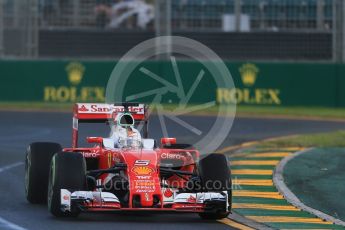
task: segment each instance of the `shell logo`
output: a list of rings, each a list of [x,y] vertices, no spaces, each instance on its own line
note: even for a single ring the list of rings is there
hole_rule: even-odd
[[[137,175],[151,175],[154,171],[155,170],[151,168],[146,166],[136,166],[132,168],[132,172],[133,172]]]

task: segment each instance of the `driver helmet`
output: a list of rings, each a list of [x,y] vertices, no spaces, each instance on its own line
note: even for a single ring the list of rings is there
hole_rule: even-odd
[[[140,139],[140,135],[138,131],[134,128],[134,120],[133,116],[129,113],[125,113],[117,115],[115,120],[116,128],[119,136],[119,146],[124,147],[140,147],[140,143],[141,143]]]

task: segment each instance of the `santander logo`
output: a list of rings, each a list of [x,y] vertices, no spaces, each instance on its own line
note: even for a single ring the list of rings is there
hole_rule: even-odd
[[[109,104],[96,104],[81,103],[79,106],[78,111],[80,112],[99,113],[105,113],[109,114],[113,112],[116,113],[123,112],[125,111],[123,106],[116,106]],[[129,112],[137,114],[144,114],[145,110],[144,106],[143,104],[139,104],[139,106],[135,106],[129,107]]]
[[[82,105],[78,110],[81,112],[87,112],[90,110],[86,108],[85,105]]]
[[[168,198],[172,197],[173,195],[173,191],[172,193],[171,189],[166,189],[164,193],[164,196]]]
[[[195,197],[191,195],[187,200],[188,203],[196,203],[196,197]]]

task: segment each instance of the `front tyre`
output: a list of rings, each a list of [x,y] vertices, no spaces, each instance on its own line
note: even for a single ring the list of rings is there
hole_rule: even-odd
[[[227,159],[225,155],[221,154],[212,153],[203,158],[199,162],[198,167],[198,171],[201,181],[202,188],[204,192],[213,192],[222,193],[225,195],[224,191],[226,191],[228,198],[226,205],[224,201],[222,202],[210,202],[206,204],[205,212],[198,214],[203,219],[213,220],[225,218],[230,214],[232,199],[232,191],[231,187],[232,185],[230,168]]]
[[[49,176],[50,162],[54,154],[63,150],[60,144],[47,142],[36,142],[29,145],[27,149],[25,161],[25,193],[27,200],[31,203],[35,204],[46,203],[47,201],[47,192]]]
[[[77,216],[81,212],[78,208],[72,206],[71,212],[64,212],[61,208],[61,197],[60,193],[61,189],[67,189],[72,193],[75,191],[85,191],[87,183],[86,182],[86,165],[85,160],[82,154],[78,153],[70,152],[59,152],[52,158],[50,170],[48,189],[48,208],[51,213],[55,216],[60,217]]]

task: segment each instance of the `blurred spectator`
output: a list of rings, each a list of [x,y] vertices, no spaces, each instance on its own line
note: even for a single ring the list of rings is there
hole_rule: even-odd
[[[121,27],[132,28],[140,28],[145,29],[149,23],[153,20],[154,16],[154,9],[153,5],[149,4],[142,0],[121,0],[109,5],[103,3],[98,5],[95,9],[97,16],[97,24],[100,25],[106,26],[110,28],[117,28]]]
[[[73,1],[69,0],[39,0],[39,6],[40,14],[42,17],[42,24],[45,25],[56,22],[57,21],[65,14],[69,13],[71,10]]]
[[[39,8],[41,13],[42,11],[43,18],[45,19],[55,11],[57,7],[53,0],[40,0],[39,3]]]

